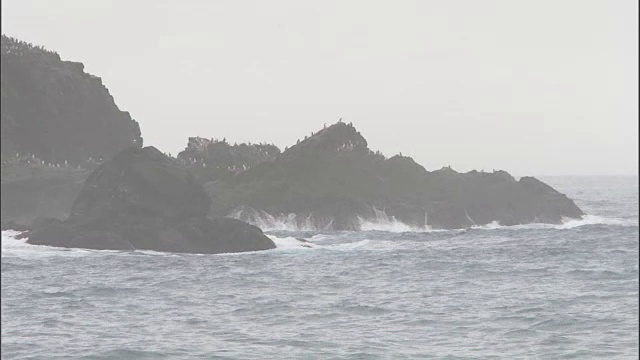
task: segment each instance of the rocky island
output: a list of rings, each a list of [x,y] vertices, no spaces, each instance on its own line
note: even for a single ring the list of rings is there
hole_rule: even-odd
[[[350,124],[339,122],[317,132],[271,158],[239,171],[228,170],[225,163],[217,163],[214,157],[204,158],[208,167],[223,168],[228,172],[227,176],[213,176],[204,185],[213,200],[212,213],[218,216],[230,216],[255,224],[264,224],[275,218],[286,218],[300,228],[343,230],[358,230],[364,221],[398,221],[417,228],[457,229],[497,222],[503,225],[512,225],[530,223],[560,223],[565,218],[578,218],[584,215],[572,200],[535,178],[525,177],[517,180],[505,171],[459,173],[448,167],[430,172],[407,156],[397,155],[387,159],[381,154],[369,149],[366,139]]]
[[[258,227],[230,218],[208,218],[211,201],[200,184],[173,160],[169,158],[153,147],[126,149],[93,171],[85,183],[72,207],[70,216],[64,221],[51,220],[40,225],[26,235],[30,244],[96,249],[123,250],[150,250],[172,252],[210,254],[265,250],[275,248],[274,244]]]
[[[86,73],[81,63],[62,61],[57,53],[2,35],[2,228],[32,228],[29,242],[61,246],[109,249],[147,249],[167,251],[212,253],[268,249],[274,245],[257,227],[245,224],[266,225],[281,218],[301,229],[360,230],[366,222],[397,221],[415,228],[457,229],[497,222],[503,225],[534,223],[560,223],[566,218],[579,218],[584,214],[569,198],[532,176],[516,179],[505,171],[459,173],[449,167],[429,172],[410,157],[399,154],[389,158],[370,149],[367,141],[353,125],[341,121],[322,128],[282,151],[272,144],[230,144],[226,138],[189,137],[187,147],[174,159],[152,147],[143,148],[140,128],[127,112],[120,110],[99,78]]]

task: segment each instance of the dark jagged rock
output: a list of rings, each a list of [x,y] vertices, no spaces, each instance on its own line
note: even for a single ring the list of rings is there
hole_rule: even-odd
[[[97,249],[127,250],[136,249],[191,253],[215,253],[253,251],[275,248],[275,244],[256,227],[234,219],[223,218],[211,219],[207,217],[212,202],[200,184],[177,163],[151,146],[140,149],[132,148],[123,151],[96,169],[89,177],[73,205],[69,218],[64,221],[51,220],[28,234],[30,244]]]
[[[300,228],[311,224],[317,228],[358,229],[363,220],[376,221],[390,221],[397,220],[412,226],[454,229],[486,224],[495,221],[508,225],[538,222],[559,223],[565,218],[579,218],[584,214],[571,200],[538,180],[526,177],[517,181],[505,171],[459,173],[448,167],[430,173],[409,157],[399,155],[386,159],[380,154],[368,149],[366,139],[351,125],[340,122],[322,130],[291,147],[271,161],[261,163],[232,177],[220,179],[205,184],[205,188],[215,201],[211,211],[218,216],[230,215],[252,223],[263,223],[273,217],[295,215],[295,221]]]
[[[118,108],[109,92],[98,77],[85,73],[83,63],[62,61],[57,53],[2,35],[1,42],[1,109],[0,113],[2,154],[31,153],[48,163],[61,164],[65,162],[76,165],[90,158],[96,159],[106,159],[118,152],[131,146],[142,146],[142,139],[138,123],[131,118],[130,114]]]

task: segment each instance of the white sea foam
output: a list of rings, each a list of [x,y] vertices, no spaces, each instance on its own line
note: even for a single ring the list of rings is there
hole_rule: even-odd
[[[638,226],[638,220],[610,218],[593,215],[584,215],[581,219],[575,219],[567,218],[560,224],[555,224],[535,223],[505,226],[496,221],[484,225],[472,226],[473,229],[491,230],[502,229],[570,229],[587,225],[603,225],[626,226]]]
[[[11,230],[2,230],[1,257],[7,257],[18,256],[25,252],[29,252],[32,246],[26,243],[26,239],[16,239],[16,236],[22,232]]]
[[[399,220],[394,216],[389,216],[384,209],[382,210],[372,207],[376,218],[370,219],[365,219],[361,217],[358,217],[361,232],[362,231],[380,231],[396,233],[413,232],[428,232],[435,231],[427,225],[421,227],[411,226]],[[425,211],[425,224],[427,224],[427,214]]]
[[[369,220],[358,216],[358,221],[360,224],[360,230],[365,231],[383,231],[396,233],[411,232],[423,232],[431,230],[429,227],[421,228],[408,225],[397,219],[393,216],[389,216],[383,211],[376,211],[376,218]]]
[[[16,257],[36,259],[50,257],[78,257],[96,255],[113,255],[113,254],[134,256],[139,255],[172,256],[178,256],[178,254],[172,253],[160,252],[149,250],[123,251],[121,250],[101,250],[77,248],[67,248],[43,245],[35,245],[27,243],[27,238],[19,239],[15,238],[22,232],[11,230],[4,230],[2,233],[2,257]]]
[[[586,225],[599,225],[597,224],[606,225],[629,226],[638,226],[638,219],[626,219],[610,218],[593,215],[585,215],[580,219],[567,219],[561,224],[556,226],[557,229],[568,229]]]
[[[398,220],[393,217],[391,219],[382,221],[378,220],[371,221],[359,217],[360,229],[362,231],[380,231],[397,233],[410,232],[425,232],[430,231],[429,227],[425,228],[412,227]]]
[[[332,230],[332,221],[321,223],[311,215],[304,217],[292,213],[286,214],[273,215],[261,210],[257,210],[246,207],[239,207],[231,213],[229,217],[238,219],[260,227],[264,231],[307,231],[316,232]],[[506,226],[502,225],[497,221],[482,225],[475,225],[470,228],[474,229],[492,230],[499,229],[569,229],[581,226],[598,224],[607,225],[630,226],[638,226],[638,219],[623,219],[609,218],[593,215],[585,215],[580,219],[565,219],[562,224],[552,224],[536,223]],[[396,233],[417,232],[432,232],[451,231],[444,229],[434,229],[428,225],[423,227],[413,226],[400,221],[396,217],[373,207],[374,217],[370,218],[357,217],[357,226],[360,231],[375,231]],[[427,215],[425,211],[425,225],[427,222]]]
[[[327,221],[320,221],[312,215],[304,217],[293,213],[273,215],[261,210],[257,210],[247,207],[238,207],[228,215],[228,217],[238,219],[259,227],[264,231],[310,231],[314,232],[332,230],[333,220]],[[387,215],[384,210],[379,210],[374,207],[373,210],[375,216],[372,218],[357,217],[357,225],[361,231],[378,231],[398,233],[409,232],[418,232],[447,231],[445,230],[435,230],[428,226],[422,227],[413,226],[406,224],[392,216]],[[425,214],[425,224],[427,219]]]
[[[331,229],[332,221],[317,227],[318,221],[311,215],[304,217],[299,216],[293,213],[273,215],[261,210],[257,210],[247,207],[238,207],[228,215],[228,217],[244,221],[248,223],[259,227],[264,231],[318,231]]]
[[[402,245],[403,241],[389,240],[377,240],[365,239],[354,241],[342,242],[330,244],[318,244],[311,242],[302,242],[292,237],[286,237],[282,238],[271,235],[267,235],[276,245],[276,251],[285,250],[283,251],[300,250],[316,250],[321,249],[327,251],[343,251],[362,250],[385,251],[390,250]]]
[[[24,245],[24,241],[20,241],[14,238],[20,232],[15,232],[11,230],[6,231],[2,231],[2,235],[1,240],[2,238],[1,249],[1,255],[2,257],[14,255],[16,248]]]
[[[74,257],[101,254],[106,255],[114,253],[132,255],[177,255],[175,254],[152,251],[143,251],[125,252],[113,250],[98,250],[61,248],[41,245],[33,245],[26,243],[26,239],[15,239],[22,232],[11,230],[3,230],[2,235],[2,257],[13,257],[40,258],[52,256]],[[366,239],[353,242],[343,242],[331,244],[323,244],[323,240],[335,238],[337,233],[332,234],[317,234],[311,237],[309,242],[300,241],[294,237],[279,237],[267,234],[279,250],[290,250],[295,249],[306,250],[316,248],[342,250],[354,249],[363,247],[370,248],[378,248],[388,246],[393,246],[399,241],[373,241]],[[638,219],[626,219],[610,218],[593,215],[586,215],[579,219],[567,219],[561,224],[546,224],[540,223],[504,226],[495,221],[488,224],[474,226],[470,229],[491,230],[498,230],[502,229],[517,230],[555,229],[559,230],[570,229],[590,225],[638,226]],[[381,212],[375,220],[360,219],[361,231],[376,231],[396,233],[413,232],[452,231],[426,228],[416,228],[403,223]],[[296,231],[316,231],[310,228],[298,228],[290,222],[280,222],[281,226],[272,227],[273,230]],[[269,227],[265,227],[265,231],[271,230]]]
[[[17,235],[21,234],[21,232],[10,230],[4,230],[2,233],[2,257],[11,257],[34,258],[34,259],[53,256],[62,256],[69,257],[84,256],[91,253],[92,251],[84,249],[73,249],[63,248],[41,245],[33,245],[26,243],[27,239],[16,239]]]
[[[267,235],[274,243],[277,249],[309,249],[314,248],[319,246],[310,242],[304,242],[297,239],[293,237],[285,237],[281,238],[273,235]]]
[[[353,242],[339,243],[326,246],[327,249],[332,250],[343,251],[356,250],[379,251],[387,251],[407,246],[407,241],[397,240],[382,240],[378,239],[374,240],[370,239],[364,239],[357,241]]]
[[[349,250],[361,248],[366,247],[370,247],[371,243],[373,242],[369,239],[363,239],[363,240],[351,242],[332,244],[333,245],[328,245],[325,247],[331,249],[336,250]]]
[[[421,232],[444,231],[442,230],[433,230],[430,226],[420,227],[409,225],[397,219],[393,216],[387,216],[383,211],[379,214],[375,214],[377,215],[375,219],[365,219],[361,217],[358,217],[359,225],[361,231],[377,231],[397,233],[414,232]]]

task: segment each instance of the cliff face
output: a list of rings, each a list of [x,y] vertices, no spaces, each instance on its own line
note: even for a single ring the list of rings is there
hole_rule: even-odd
[[[119,151],[132,146],[142,147],[142,139],[138,123],[132,119],[128,112],[121,111],[99,77],[85,73],[83,64],[61,60],[58,54],[2,35],[1,44],[1,148],[3,154],[32,154],[48,163],[59,164],[65,163],[76,164],[84,161],[90,157],[94,159],[109,158]]]
[[[365,139],[353,126],[340,122],[314,134],[288,149],[271,161],[261,163],[232,177],[209,183],[205,186],[214,200],[213,213],[220,216],[229,214],[245,221],[259,223],[266,217],[295,214],[299,226],[313,226],[317,228],[358,229],[362,220],[382,220],[395,219],[417,227],[450,228],[463,228],[497,221],[504,225],[511,225],[536,222],[560,223],[564,217],[576,218],[584,214],[570,199],[534,178],[526,177],[517,181],[503,170],[490,173],[473,171],[461,175],[448,167],[431,173],[408,157],[399,155],[388,159],[370,150]]]

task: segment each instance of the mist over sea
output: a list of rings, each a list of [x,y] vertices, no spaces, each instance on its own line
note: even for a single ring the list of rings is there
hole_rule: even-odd
[[[137,251],[99,251],[28,245],[14,238],[15,232],[3,231],[1,267],[2,359],[183,359],[187,358],[256,359],[300,358],[305,359],[445,358],[450,359],[529,358],[638,359],[638,177],[546,177],[540,179],[573,199],[588,216],[559,225],[538,224],[503,227],[497,224],[461,230],[414,229],[390,219],[365,224],[363,232],[333,232],[291,228],[283,221],[262,224],[279,248],[262,252],[216,255],[195,255]],[[308,247],[294,239],[298,236],[310,240]]]

